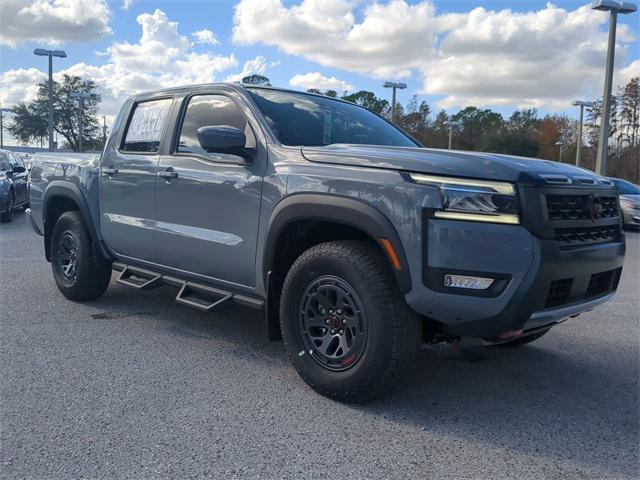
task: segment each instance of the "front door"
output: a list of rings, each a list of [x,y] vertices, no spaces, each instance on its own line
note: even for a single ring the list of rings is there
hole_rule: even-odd
[[[155,195],[156,175],[160,146],[169,112],[173,100],[164,98],[139,102],[133,105],[127,118],[120,120],[125,122],[125,131],[121,138],[112,140],[118,144],[105,148],[105,156],[101,159],[100,174],[100,191],[101,231],[108,246],[118,256],[149,261],[156,261],[154,245]]]
[[[9,152],[8,157],[10,165],[10,169],[12,172],[12,178],[15,194],[15,202],[16,206],[26,203],[28,200],[29,195],[28,188],[28,173],[24,164],[21,158],[14,154]],[[15,167],[22,167],[24,171],[18,173],[14,171]]]
[[[199,274],[215,279],[247,286],[255,286],[255,260],[263,174],[266,167],[266,153],[257,148],[255,133],[257,126],[252,127],[240,104],[241,100],[220,93],[196,95],[186,99],[187,104],[179,122],[175,145],[170,147],[169,154],[160,158],[156,191],[157,218],[156,231],[156,247],[159,263],[174,268]],[[197,136],[198,127],[220,125],[234,126],[244,131],[247,139],[246,147],[257,153],[250,161],[236,155],[206,152],[200,145]]]

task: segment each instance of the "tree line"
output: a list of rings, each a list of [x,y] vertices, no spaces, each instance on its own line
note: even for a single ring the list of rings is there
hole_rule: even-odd
[[[444,110],[436,111],[425,101],[421,101],[414,95],[406,104],[396,103],[395,119],[391,119],[391,103],[367,90],[340,94],[334,90],[309,89],[310,92],[342,99],[362,106],[390,120],[426,146],[434,148],[448,148],[450,122],[454,122],[453,149],[499,153],[575,163],[578,128],[578,121],[565,115],[553,114],[542,115],[535,109],[516,110],[507,118],[493,110],[469,106],[451,115]],[[97,115],[100,98],[95,82],[76,76],[64,75],[61,82],[54,82],[54,129],[63,139],[62,146],[77,151],[79,143],[79,126],[81,115],[83,127],[82,142],[86,149],[100,149],[103,143]],[[624,178],[640,184],[640,78],[636,77],[620,88],[614,98],[610,119],[608,175]],[[14,116],[7,130],[22,144],[33,144],[47,137],[48,107],[48,94],[47,83],[39,84],[37,97],[32,103],[20,102],[12,108]],[[594,170],[602,103],[599,99],[586,111],[581,166]],[[269,78],[255,74],[242,79],[243,84],[269,85]],[[71,96],[72,92],[88,93],[83,106]]]

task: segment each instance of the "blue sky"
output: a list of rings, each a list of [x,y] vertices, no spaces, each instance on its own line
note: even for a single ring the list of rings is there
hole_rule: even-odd
[[[535,107],[543,111],[574,113],[568,104],[572,98],[596,98],[602,91],[607,15],[584,8],[585,2],[503,1],[476,0],[430,1],[380,0],[377,4],[363,0],[218,0],[214,1],[132,0],[126,9],[122,0],[102,4],[104,0],[38,0],[49,5],[45,9],[33,7],[37,0],[2,0],[2,12],[15,12],[22,22],[7,23],[13,16],[3,15],[0,41],[0,102],[5,106],[33,97],[34,85],[46,69],[46,58],[33,56],[33,48],[51,45],[66,49],[67,59],[56,59],[55,68],[95,78],[103,90],[105,114],[112,116],[124,96],[146,88],[185,83],[230,79],[248,67],[269,77],[273,85],[300,89],[324,85],[371,90],[382,97],[390,94],[380,86],[385,79],[407,82],[408,87],[398,98],[405,103],[414,93],[434,106],[454,112],[470,103],[508,113],[519,107]],[[617,75],[618,82],[640,75],[638,44],[638,13],[620,18]],[[198,43],[192,33],[204,30],[212,32],[218,43]],[[143,22],[151,33],[141,40]]]

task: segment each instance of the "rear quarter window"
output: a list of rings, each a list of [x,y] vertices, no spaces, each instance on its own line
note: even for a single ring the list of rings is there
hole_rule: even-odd
[[[126,132],[121,146],[121,150],[131,152],[138,152],[157,153],[159,150],[162,133],[173,99],[161,99],[142,102],[136,104],[133,109],[129,119]]]

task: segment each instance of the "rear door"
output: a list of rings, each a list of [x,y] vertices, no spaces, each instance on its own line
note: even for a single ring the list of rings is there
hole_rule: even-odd
[[[154,226],[156,214],[155,201],[155,192],[156,176],[161,140],[164,136],[173,99],[164,97],[136,102],[130,106],[121,135],[114,139],[114,144],[109,143],[101,160],[100,179],[101,230],[106,243],[115,254],[119,256],[148,261],[156,261],[154,242]]]
[[[263,175],[266,168],[267,155],[263,143],[258,141],[259,128],[241,97],[220,91],[190,96],[183,101],[182,110],[177,120],[177,129],[167,154],[160,157],[158,173],[173,172],[174,177],[160,177],[156,186],[157,216],[156,245],[159,263],[178,269],[245,286],[255,286],[255,260]],[[247,139],[246,147],[256,152],[254,158],[248,162],[237,155],[207,152],[199,144],[196,131],[202,126],[234,126],[244,131]]]

